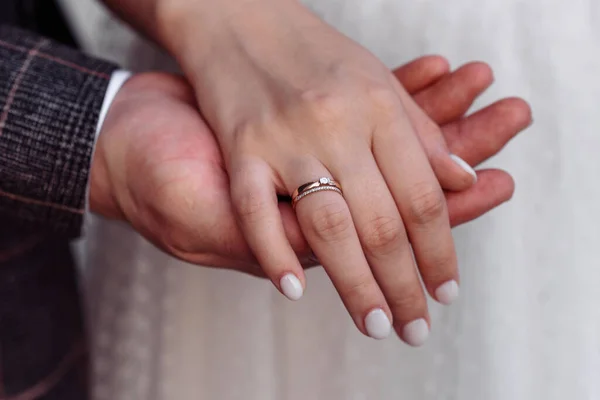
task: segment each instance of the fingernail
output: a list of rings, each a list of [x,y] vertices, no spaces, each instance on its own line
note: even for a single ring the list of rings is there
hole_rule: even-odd
[[[409,323],[404,326],[403,331],[403,338],[405,342],[411,346],[417,347],[423,345],[426,341],[429,335],[429,327],[425,319],[419,319]]]
[[[303,294],[303,288],[301,283],[299,279],[293,274],[289,273],[282,277],[280,281],[280,286],[283,293],[287,298],[293,301],[299,300]]]
[[[470,174],[473,178],[475,183],[476,181],[477,183],[477,175],[474,169],[466,162],[461,158],[454,154],[450,154],[450,158],[464,170]]]
[[[373,310],[369,312],[365,318],[365,325],[367,333],[370,337],[379,340],[384,339],[390,335],[391,329],[391,323],[389,319],[383,310],[378,308]]]
[[[448,305],[452,304],[458,297],[459,293],[459,288],[458,284],[455,280],[451,280],[444,283],[438,287],[435,291],[435,297],[441,304]]]

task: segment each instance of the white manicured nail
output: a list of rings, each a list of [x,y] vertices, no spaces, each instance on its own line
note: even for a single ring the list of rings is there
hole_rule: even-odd
[[[380,340],[388,337],[391,331],[391,324],[389,319],[385,313],[382,309],[375,309],[370,311],[365,318],[365,325],[368,335],[372,338]]]
[[[403,338],[406,343],[412,346],[417,347],[423,345],[426,341],[429,335],[429,327],[425,319],[419,319],[409,323],[404,326],[403,331]]]
[[[458,283],[454,280],[446,282],[439,286],[435,291],[435,295],[437,300],[441,303],[445,305],[449,305],[453,303],[458,297],[459,293],[459,288]]]
[[[283,293],[287,298],[294,301],[298,300],[302,297],[303,293],[303,288],[301,283],[299,279],[295,275],[290,273],[282,277],[280,281],[280,286]]]
[[[456,155],[452,154],[450,154],[450,156],[455,163],[459,165],[462,169],[471,174],[474,180],[474,182],[477,182],[477,175],[474,169],[466,162],[461,158]]]

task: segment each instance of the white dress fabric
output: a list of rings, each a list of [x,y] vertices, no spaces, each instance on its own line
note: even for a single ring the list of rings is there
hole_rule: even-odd
[[[494,66],[496,83],[477,106],[504,96],[520,95],[533,105],[535,124],[487,165],[505,168],[514,175],[518,188],[511,202],[474,222],[454,230],[462,273],[461,300],[448,309],[432,303],[433,334],[425,347],[411,350],[395,338],[379,342],[364,337],[355,329],[322,269],[309,272],[306,296],[296,304],[286,300],[265,281],[230,272],[218,271],[183,264],[159,252],[124,225],[90,217],[82,256],[94,333],[94,400],[186,400],[191,399],[256,400],[455,400],[600,400],[600,156],[600,3],[596,0],[368,0],[310,0],[306,3],[327,21],[374,52],[391,68],[428,52],[446,55],[454,65],[473,60],[483,60]],[[172,66],[165,56],[121,27],[90,0],[63,0],[86,47],[93,53],[114,59],[135,70]]]

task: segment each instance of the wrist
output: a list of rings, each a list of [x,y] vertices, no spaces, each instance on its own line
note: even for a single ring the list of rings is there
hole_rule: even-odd
[[[88,187],[88,198],[89,210],[93,212],[109,218],[120,218],[122,214],[120,211],[117,200],[113,194],[115,191],[110,179],[110,170],[108,167],[108,156],[105,145],[106,131],[109,130],[112,122],[113,114],[119,114],[119,110],[127,91],[126,88],[132,75],[127,71],[119,70],[114,72],[106,92],[104,102],[99,117],[96,135],[96,139],[91,163]]]
[[[284,20],[286,15],[292,14],[295,18],[300,16],[297,9],[307,11],[297,0],[221,0],[217,2],[200,0],[195,2],[187,0],[166,0],[157,2],[157,24],[161,44],[176,58],[186,75],[193,81],[198,72],[198,68],[209,60],[211,64],[217,64],[219,60],[219,54],[231,53],[242,41],[258,39],[261,35],[261,31],[268,31],[267,27]]]
[[[186,51],[194,46],[197,51],[201,51],[212,43],[215,36],[226,30],[224,23],[228,8],[239,1],[233,0],[223,0],[216,2],[201,0],[193,2],[188,0],[157,0],[156,9],[156,24],[160,42],[165,48],[179,60],[185,60],[187,55]]]
[[[121,219],[122,213],[115,198],[111,194],[114,190],[110,181],[106,158],[101,148],[101,142],[99,139],[98,147],[91,166],[89,185],[89,208],[91,212],[101,215],[107,218],[116,219]]]

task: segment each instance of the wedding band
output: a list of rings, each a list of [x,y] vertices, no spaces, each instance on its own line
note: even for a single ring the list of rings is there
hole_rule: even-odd
[[[323,177],[316,181],[309,182],[298,187],[294,192],[292,196],[292,205],[294,209],[298,201],[307,196],[311,194],[326,190],[329,191],[334,191],[338,193],[343,196],[343,192],[341,186],[333,179],[327,177]]]

